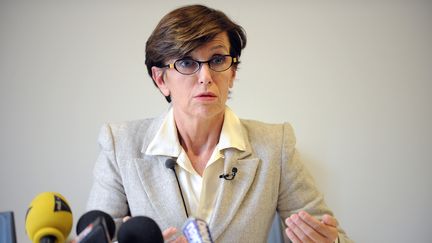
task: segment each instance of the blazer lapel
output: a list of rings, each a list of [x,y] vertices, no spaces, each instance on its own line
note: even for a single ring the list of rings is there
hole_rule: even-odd
[[[259,159],[254,157],[250,157],[250,146],[247,151],[242,153],[234,149],[229,149],[225,150],[225,159],[224,172],[230,172],[233,166],[239,170],[233,180],[223,180],[219,193],[217,197],[213,214],[209,224],[210,231],[214,239],[217,239],[220,235],[230,223],[238,210],[245,197],[245,195],[251,186],[254,179],[259,161]]]
[[[173,171],[165,167],[165,161],[170,157],[162,156],[147,156],[142,160],[137,160],[136,167],[143,187],[155,212],[170,226],[181,226],[186,221],[186,217],[184,208],[176,179]]]
[[[166,113],[153,120],[146,132],[143,141],[143,145],[141,150],[142,158],[137,160],[135,165],[139,175],[141,183],[155,212],[170,226],[180,226],[185,222],[186,218],[185,212],[177,182],[173,171],[165,167],[165,161],[171,157],[164,156],[156,156],[146,155],[145,152],[148,146],[153,139],[161,125]]]

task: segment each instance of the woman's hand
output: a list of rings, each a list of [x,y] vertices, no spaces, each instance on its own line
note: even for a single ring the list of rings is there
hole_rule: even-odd
[[[333,243],[337,239],[338,233],[337,228],[338,224],[337,220],[333,217],[329,215],[325,214],[322,219],[322,222],[316,219],[304,211],[300,211],[298,214],[294,214],[287,218],[285,221],[288,227],[285,231],[290,240],[294,243],[307,242],[318,242]]]
[[[162,232],[163,236],[165,242],[174,243],[187,243],[187,242],[186,238],[182,235],[180,237],[174,238],[173,238],[177,232],[177,229],[174,227],[170,227],[168,228]]]

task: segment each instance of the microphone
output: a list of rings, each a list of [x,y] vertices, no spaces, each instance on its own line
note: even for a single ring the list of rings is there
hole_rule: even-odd
[[[81,216],[77,223],[76,229],[77,237],[70,243],[109,243],[113,237],[115,232],[115,225],[114,221],[110,215],[102,211],[98,210],[93,210],[88,212]]]
[[[117,238],[119,243],[163,243],[164,241],[161,230],[157,224],[154,220],[148,217],[144,216],[136,216],[131,218],[121,225],[118,234]]]
[[[172,169],[176,178],[177,183],[182,199],[185,211],[186,217],[187,218],[189,217],[188,214],[187,208],[185,202],[181,187],[176,173],[175,168],[176,161],[172,158],[168,159],[167,159],[165,163],[166,168],[171,169]]]
[[[15,229],[14,216],[13,212],[1,212],[0,215],[0,243],[16,243],[16,234]]]
[[[235,167],[232,168],[232,173],[223,174],[219,175],[219,178],[222,178],[226,180],[233,180],[235,178],[236,174],[238,171],[239,170]]]
[[[213,241],[207,223],[203,220],[198,218],[190,217],[185,223],[182,229],[183,233],[187,239],[188,242],[199,243],[213,243]]]
[[[66,200],[61,194],[54,192],[45,192],[36,196],[31,202],[26,214],[25,221],[25,226],[27,234],[32,242],[37,243],[46,243],[65,242],[71,230],[73,222],[72,213],[69,205]]]

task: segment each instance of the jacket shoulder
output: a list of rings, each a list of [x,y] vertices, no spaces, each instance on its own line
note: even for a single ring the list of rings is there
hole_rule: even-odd
[[[269,140],[278,138],[282,138],[292,140],[294,140],[290,142],[295,142],[295,135],[292,127],[289,122],[279,123],[269,123],[253,120],[244,119],[240,119],[241,122],[249,138],[255,138]]]
[[[150,118],[146,119],[114,123],[107,123],[103,125],[100,131],[99,135],[98,142],[102,150],[112,150],[117,151],[117,155],[120,156],[122,155],[128,157],[140,157],[141,151],[143,147],[158,129],[160,124],[160,118]]]

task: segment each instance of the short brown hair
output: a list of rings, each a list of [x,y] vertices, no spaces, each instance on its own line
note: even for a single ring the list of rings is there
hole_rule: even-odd
[[[146,46],[146,56],[145,63],[147,67],[148,74],[152,77],[152,66],[162,67],[167,60],[181,58],[187,55],[195,49],[207,42],[212,40],[216,35],[226,31],[230,42],[230,55],[239,58],[242,50],[246,45],[246,35],[244,29],[239,25],[235,23],[222,12],[202,5],[189,5],[173,10],[162,18],[147,41]],[[170,97],[168,96],[166,101],[170,102]]]

